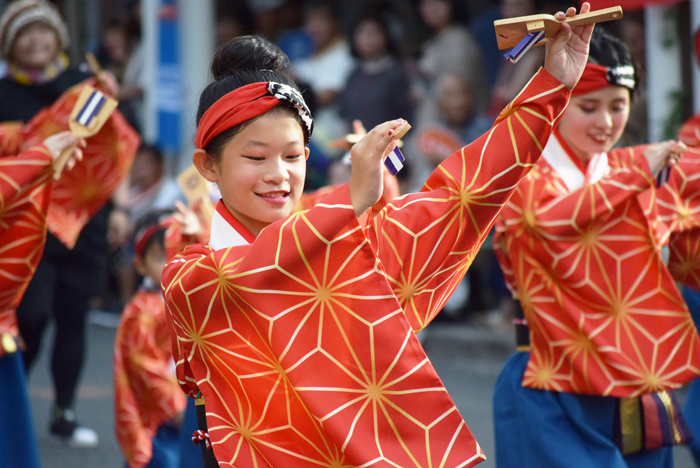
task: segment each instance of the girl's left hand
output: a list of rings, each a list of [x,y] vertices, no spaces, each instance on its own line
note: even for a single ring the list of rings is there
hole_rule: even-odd
[[[576,27],[572,29],[568,23],[562,23],[562,29],[558,34],[549,38],[546,45],[545,69],[555,78],[572,90],[578,82],[588,60],[589,46],[594,24]],[[576,8],[570,6],[566,13],[559,12],[554,16],[561,21],[567,17],[576,16]],[[581,7],[581,14],[590,12],[590,4],[586,2]]]

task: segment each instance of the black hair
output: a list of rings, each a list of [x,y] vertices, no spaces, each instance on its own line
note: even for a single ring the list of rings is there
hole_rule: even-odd
[[[354,36],[356,31],[361,24],[366,21],[371,21],[378,24],[383,33],[385,40],[385,44],[386,54],[393,57],[398,57],[398,48],[390,33],[388,25],[381,15],[372,12],[368,12],[360,16],[351,29],[350,39],[351,51],[352,56],[358,58],[359,56],[355,46]]]
[[[134,236],[133,243],[135,243],[139,236],[143,234],[147,230],[153,226],[159,224],[174,213],[174,210],[170,209],[159,209],[146,212],[136,220],[134,228]],[[145,257],[150,248],[155,245],[159,245],[163,249],[165,249],[165,235],[166,229],[164,228],[156,231],[147,241],[143,248],[143,250],[140,254],[141,258]]]
[[[198,125],[204,113],[219,99],[230,92],[246,85],[254,83],[272,81],[288,85],[299,92],[299,89],[294,80],[292,66],[287,56],[277,46],[257,35],[249,35],[235,38],[222,45],[217,51],[212,59],[211,72],[215,81],[207,86],[200,95],[196,120]],[[256,119],[252,119],[230,128],[213,138],[206,146],[205,151],[214,159],[218,161],[227,142],[233,137]],[[296,118],[304,134],[306,145],[310,137],[302,120],[291,107],[277,106],[271,112],[278,110],[287,111]]]
[[[163,154],[159,147],[155,145],[146,143],[142,143],[139,148],[138,153],[144,152],[148,153],[161,164],[163,163]]]
[[[630,66],[634,69],[635,87],[629,91],[632,98],[639,87],[639,71],[627,46],[618,38],[610,34],[600,25],[596,25],[591,38],[589,57],[589,62],[591,62],[609,68],[614,68],[622,66]]]

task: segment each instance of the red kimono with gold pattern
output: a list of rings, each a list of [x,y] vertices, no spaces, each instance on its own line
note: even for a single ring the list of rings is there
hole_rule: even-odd
[[[130,468],[140,468],[146,466],[152,458],[152,440],[161,425],[171,420],[185,409],[186,399],[176,380],[168,325],[162,296],[159,290],[147,290],[141,289],[132,299],[123,311],[115,341],[114,369],[115,383],[115,425],[117,439]]]
[[[700,292],[700,116],[693,116],[681,128],[679,137],[689,148],[671,172],[668,182],[662,186],[658,193],[657,204],[661,220],[669,227],[669,245],[670,253],[668,263],[669,270],[676,280]]]
[[[33,148],[17,156],[0,157],[0,336],[8,334],[14,337],[18,336],[15,311],[36,269],[44,248],[47,228],[46,215],[51,197],[53,169],[52,159],[46,147],[42,145]],[[4,351],[0,346],[0,357]]]
[[[529,330],[531,351],[522,385],[529,388],[606,396],[625,397],[678,388],[700,374],[700,341],[687,308],[661,256],[661,244],[667,236],[667,226],[660,221],[655,202],[654,183],[641,147],[596,154],[584,169],[559,137],[554,136],[549,142],[536,166],[519,186],[499,217],[495,243],[502,268],[523,309]]]
[[[365,226],[360,225],[352,207],[348,186],[343,186],[306,212],[298,212],[267,227],[255,239],[220,203],[213,221],[210,245],[191,246],[167,264],[162,280],[167,309],[176,335],[177,377],[184,390],[191,395],[201,392],[206,402],[208,428],[216,458],[222,467],[248,467],[473,466],[485,458],[414,335],[433,319],[463,276],[504,204],[538,157],[555,124],[568,103],[569,91],[542,69],[487,134],[448,158],[432,175],[421,193],[395,198]]]

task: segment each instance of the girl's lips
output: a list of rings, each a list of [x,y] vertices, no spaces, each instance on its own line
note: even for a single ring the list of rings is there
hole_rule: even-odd
[[[258,197],[267,202],[278,205],[285,204],[289,199],[289,192],[270,192],[262,194],[255,193]]]

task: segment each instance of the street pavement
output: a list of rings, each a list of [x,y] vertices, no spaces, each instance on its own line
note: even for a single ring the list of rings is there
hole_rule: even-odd
[[[88,334],[88,355],[76,406],[78,418],[81,423],[96,430],[100,438],[99,447],[91,449],[70,449],[52,440],[48,434],[48,423],[53,394],[50,380],[48,356],[53,330],[47,335],[40,357],[30,377],[29,390],[34,418],[35,429],[38,435],[42,460],[44,468],[112,468],[123,467],[124,461],[114,436],[112,353],[115,330],[90,324]],[[495,459],[491,397],[494,384],[503,364],[514,348],[512,335],[507,331],[497,332],[461,322],[453,323],[442,322],[432,324],[421,338],[431,361],[487,457],[487,461],[478,466],[485,468],[495,468]],[[674,448],[675,468],[693,468],[693,463],[686,448]],[[680,394],[679,399],[683,400],[684,394]]]

